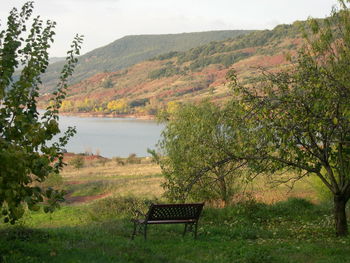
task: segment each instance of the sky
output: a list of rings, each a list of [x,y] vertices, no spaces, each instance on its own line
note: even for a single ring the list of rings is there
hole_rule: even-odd
[[[126,35],[155,34],[167,34],[216,30],[259,29],[271,29],[280,24],[290,24],[297,20],[305,20],[309,17],[322,18],[330,14],[332,7],[338,2],[334,0],[36,0],[34,14],[39,15],[45,20],[49,19],[57,22],[55,42],[50,51],[50,57],[64,57],[76,32],[85,35],[82,50],[82,54],[99,47],[104,46]],[[10,10],[14,7],[20,8],[27,0],[0,0],[0,16],[2,29]]]

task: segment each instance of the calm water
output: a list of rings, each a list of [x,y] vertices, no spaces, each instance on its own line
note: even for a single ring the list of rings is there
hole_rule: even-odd
[[[127,157],[131,153],[135,153],[139,156],[148,156],[147,148],[155,149],[155,145],[158,141],[164,125],[160,125],[153,121],[146,121],[133,119],[109,118],[94,118],[82,117],[60,116],[60,125],[61,131],[65,131],[68,126],[76,126],[77,134],[71,139],[66,147],[68,152],[81,153],[85,152],[100,153],[100,155],[107,157],[112,157],[116,156],[123,157]]]

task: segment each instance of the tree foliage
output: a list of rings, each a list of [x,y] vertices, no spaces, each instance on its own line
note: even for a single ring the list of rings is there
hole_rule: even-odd
[[[304,36],[308,43],[299,51],[294,68],[277,73],[271,73],[265,72],[265,79],[260,86],[251,87],[241,86],[237,83],[234,75],[232,75],[232,85],[241,98],[237,101],[246,110],[242,123],[246,129],[240,131],[244,142],[244,151],[240,151],[240,156],[255,163],[258,168],[271,172],[292,169],[297,173],[297,177],[288,179],[299,179],[304,176],[317,176],[330,191],[334,197],[336,234],[342,236],[348,233],[345,207],[350,197],[350,60],[350,13],[344,1],[340,1],[340,9],[332,12],[331,16],[322,22],[313,19],[309,20],[309,26],[304,29]]]
[[[107,103],[107,109],[113,112],[122,113],[126,113],[129,107],[128,102],[127,103],[126,99],[119,99],[117,100],[113,100]]]
[[[53,41],[55,22],[49,20],[45,22],[38,17],[31,20],[33,9],[33,2],[26,2],[20,10],[13,8],[8,18],[6,27],[0,31],[0,207],[5,222],[15,223],[23,215],[26,206],[33,211],[39,209],[38,204],[46,200],[48,204],[45,208],[46,213],[53,210],[61,199],[63,193],[52,189],[42,189],[36,184],[43,182],[49,174],[59,172],[63,165],[63,148],[74,133],[74,128],[69,128],[56,142],[52,142],[53,136],[60,133],[58,125],[58,111],[66,94],[67,78],[72,74],[77,61],[75,56],[79,54],[81,37],[77,35],[71,46],[71,50],[67,52],[66,63],[61,72],[58,84],[50,105],[42,116],[38,113],[36,102],[39,95],[38,91],[41,83],[41,74],[45,72],[49,62],[48,49]],[[19,66],[23,67],[18,77],[14,78],[15,71]],[[32,21],[31,26],[27,25]]]
[[[180,68],[173,65],[173,63],[169,62],[167,63],[166,63],[164,67],[149,72],[148,77],[150,79],[157,79],[166,77],[170,77],[176,75],[185,74],[185,72],[180,69]]]
[[[230,202],[242,183],[241,170],[237,169],[245,164],[243,162],[226,162],[231,158],[225,150],[229,140],[230,127],[226,126],[225,121],[225,114],[220,108],[208,102],[204,102],[199,105],[186,105],[173,111],[165,129],[162,134],[162,139],[159,144],[162,158],[157,157],[166,179],[164,185],[167,197],[173,200],[186,200],[186,199],[214,201],[220,200],[226,204]]]

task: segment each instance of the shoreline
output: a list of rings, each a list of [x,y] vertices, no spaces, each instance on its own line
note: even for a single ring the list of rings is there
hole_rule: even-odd
[[[88,118],[88,117],[107,118],[130,118],[140,120],[152,120],[152,121],[156,120],[156,117],[153,115],[145,115],[125,114],[115,114],[111,113],[107,114],[101,113],[81,112],[80,113],[66,112],[59,112],[59,115],[66,116],[80,117],[84,117]]]

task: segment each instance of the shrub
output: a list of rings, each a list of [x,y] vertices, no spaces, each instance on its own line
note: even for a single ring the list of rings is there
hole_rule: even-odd
[[[91,204],[89,208],[89,214],[92,220],[98,221],[105,219],[125,218],[125,217],[129,218],[138,216],[138,210],[144,214],[148,211],[150,204],[157,202],[157,199],[145,199],[139,198],[132,196],[127,196],[123,197],[119,196],[117,197],[108,197],[97,201]]]
[[[133,154],[130,154],[126,161],[128,162],[126,163],[133,164],[139,164],[141,163],[141,159],[137,157],[135,153],[131,153]]]
[[[74,168],[79,169],[83,167],[85,163],[85,161],[83,157],[81,156],[77,156],[73,158],[69,161],[69,164],[73,166]]]
[[[286,201],[282,201],[277,203],[272,206],[271,207],[271,212],[280,216],[283,215],[291,216],[293,217],[298,215],[303,214],[307,211],[313,210],[312,209],[316,206],[309,201],[301,198],[297,198],[293,197],[294,198],[290,198]]]

